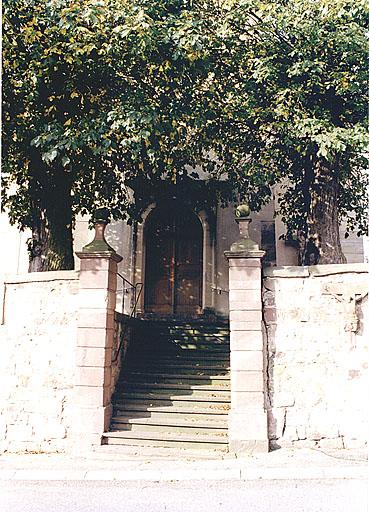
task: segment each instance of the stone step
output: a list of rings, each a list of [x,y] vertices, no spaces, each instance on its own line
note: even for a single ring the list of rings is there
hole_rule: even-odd
[[[133,368],[126,373],[129,375],[140,373],[147,375],[153,374],[153,370],[158,375],[174,376],[182,375],[192,375],[195,379],[199,376],[207,376],[211,377],[225,376],[229,375],[229,369],[225,368],[205,368],[189,366],[185,366],[181,367],[171,366],[163,367],[159,365],[153,369],[151,365],[141,366]]]
[[[157,460],[161,461],[166,460],[181,460],[185,461],[194,460],[215,460],[234,459],[234,454],[230,454],[224,447],[224,445],[216,445],[213,449],[208,443],[205,448],[198,447],[194,449],[185,444],[181,446],[173,444],[164,447],[126,444],[116,444],[104,444],[100,446],[94,447],[93,452],[94,458],[98,459],[122,462],[122,460],[133,460],[149,461]]]
[[[148,333],[154,333],[160,336],[169,336],[176,337],[187,336],[210,337],[225,338],[229,337],[229,330],[223,329],[211,329],[207,328],[197,329],[193,327],[187,327],[189,328],[184,328],[154,329],[149,331]]]
[[[160,363],[165,365],[170,364],[186,364],[193,365],[191,364],[222,365],[230,364],[230,353],[205,354],[188,351],[185,352],[168,354],[169,353],[142,354],[134,357],[130,357],[129,362],[130,365],[147,364],[155,366]]]
[[[131,370],[126,373],[127,379],[131,377],[151,378],[167,378],[172,379],[174,378],[180,381],[184,379],[203,380],[215,381],[218,380],[229,380],[229,372],[225,371],[223,375],[218,375],[213,372],[215,371],[209,371],[209,373],[195,372],[176,372],[170,373],[157,371],[154,369],[150,370],[143,371],[135,370]]]
[[[217,448],[220,444],[219,448],[223,447],[226,451],[228,447],[228,440],[226,437],[214,436],[206,436],[200,435],[195,438],[184,434],[173,434],[167,433],[164,440],[161,432],[151,432],[153,433],[143,432],[117,431],[110,431],[103,434],[103,439],[106,444],[125,444],[143,446],[159,446],[159,447],[176,445],[177,446],[192,448],[207,448],[212,447]]]
[[[192,375],[180,375],[178,374],[169,376],[164,373],[159,374],[154,372],[148,373],[136,372],[132,372],[125,375],[125,379],[136,386],[136,383],[152,384],[156,384],[160,385],[165,384],[192,386],[215,386],[223,388],[230,388],[230,375],[216,376],[210,376],[198,375],[195,377]]]
[[[131,411],[145,411],[149,412],[154,411],[158,411],[178,413],[178,412],[189,413],[216,414],[227,414],[230,409],[230,402],[199,402],[187,400],[171,400],[149,399],[135,399],[123,398],[125,399],[114,401],[114,416]]]
[[[110,429],[110,432],[123,432],[142,433],[146,436],[154,434],[155,436],[161,434],[161,439],[165,439],[173,437],[186,435],[188,438],[192,438],[195,442],[200,437],[204,439],[210,437],[214,439],[216,438],[223,439],[228,437],[228,430],[226,427],[220,428],[214,428],[207,426],[204,427],[196,425],[175,425],[163,424],[159,425],[146,423],[147,424],[137,423],[127,423],[113,419]]]
[[[220,344],[229,345],[229,334],[226,336],[219,336],[212,334],[201,334],[183,333],[178,334],[163,334],[158,337],[162,343],[169,342],[187,342],[189,341],[194,343],[201,342],[199,343]]]
[[[195,356],[206,357],[221,356],[225,357],[230,354],[230,350],[229,346],[223,344],[221,345],[216,345],[198,344],[181,342],[176,344],[162,346],[158,345],[148,346],[144,345],[136,346],[135,349],[138,357],[149,356],[153,354],[155,357],[164,356],[168,356],[185,355],[193,357]]]
[[[182,413],[153,412],[149,413],[142,412],[136,411],[132,411],[114,416],[114,423],[149,425],[190,427],[203,428],[215,428],[226,429],[228,425],[228,418],[224,415],[217,415]]]
[[[129,353],[126,370],[122,372],[113,399],[114,412],[109,432],[104,433],[104,443],[134,450],[172,450],[207,454],[216,452],[226,454],[228,450],[228,414],[230,407],[230,356],[229,333],[227,326],[201,323],[182,322],[170,323],[164,322],[148,322],[136,340],[133,349]]]
[[[142,447],[150,450],[156,449],[155,450],[166,448],[171,450],[177,453],[182,452],[181,456],[184,458],[197,458],[193,451],[198,450],[201,458],[208,459],[210,453],[220,452],[220,456],[228,453],[228,443],[196,442],[168,440],[157,440],[137,438],[127,438],[115,436],[114,433],[106,433],[102,438],[102,443],[107,445],[122,446],[129,447],[131,450],[134,446],[141,451]]]
[[[212,350],[221,349],[230,350],[230,343],[224,341],[220,342],[212,341],[208,341],[204,339],[199,340],[189,339],[177,339],[168,341],[168,345],[176,347],[185,346],[183,347],[190,346],[199,347],[199,348],[203,347],[203,350]],[[167,345],[167,343],[162,343],[163,346]]]
[[[172,372],[178,370],[186,370],[186,374],[188,370],[201,371],[205,370],[206,371],[210,370],[213,371],[230,371],[230,366],[229,361],[219,361],[214,363],[210,362],[200,361],[202,362],[192,361],[193,362],[185,361],[177,361],[173,362],[169,361],[164,361],[160,359],[155,365],[155,370],[158,371],[163,372],[167,370]],[[141,364],[136,364],[134,369],[137,370],[144,371],[152,368],[153,364],[152,362],[142,361]]]
[[[186,391],[191,392],[191,390],[216,391],[226,391],[228,388],[230,391],[230,384],[229,380],[224,386],[218,384],[208,385],[206,383],[200,384],[194,384],[190,385],[186,383],[181,384],[177,383],[167,383],[165,382],[159,383],[136,382],[134,383],[131,381],[121,380],[116,388],[116,394],[120,393],[124,393],[126,389],[132,388],[133,389],[144,389],[151,390],[155,389],[162,390],[182,390]]]
[[[230,357],[230,353],[213,353],[205,352],[205,353],[193,351],[185,351],[177,353],[167,354],[160,354],[160,360],[164,362],[165,361],[175,362],[176,361],[182,361],[190,363],[194,361],[198,361],[213,362],[229,362]],[[148,362],[151,358],[147,358]],[[151,360],[155,360],[152,357]]]
[[[200,332],[210,332],[214,331],[219,332],[229,332],[229,322],[225,321],[225,322],[218,323],[195,320],[196,321],[175,321],[167,320],[163,319],[162,321],[158,320],[151,321],[149,320],[141,322],[140,325],[143,329],[141,330],[144,332],[148,330],[151,331],[156,330],[159,332],[164,332],[170,330],[196,330]]]
[[[175,401],[184,401],[215,402],[221,402],[230,401],[231,397],[230,391],[212,391],[214,390],[203,391],[195,390],[190,392],[181,390],[173,390],[169,391],[150,389],[138,390],[133,386],[127,389],[121,394],[117,396],[117,401],[120,401],[124,399],[143,399],[148,400],[155,399]]]

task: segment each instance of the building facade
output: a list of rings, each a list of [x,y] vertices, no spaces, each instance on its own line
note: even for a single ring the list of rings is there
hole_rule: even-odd
[[[139,313],[191,316],[209,312],[228,318],[228,266],[224,255],[238,235],[238,228],[235,222],[233,205],[223,208],[219,206],[207,208],[172,198],[147,204],[142,210],[141,222],[130,225],[124,221],[112,222],[106,229],[106,239],[124,259],[118,266],[119,273],[128,281],[118,280],[118,307],[128,312],[132,298],[127,282],[135,285],[139,283],[143,290],[136,307]],[[281,238],[285,231],[284,225],[278,217],[274,218],[275,205],[273,200],[259,212],[251,214],[250,236],[266,254],[263,260],[263,267],[297,265],[297,249]],[[6,214],[0,216],[0,230],[1,238],[8,251],[1,254],[0,268],[2,276],[28,273],[27,240],[31,233],[21,232],[9,225]],[[353,234],[346,238],[342,227],[341,244],[348,263],[368,262],[367,240]],[[92,236],[88,218],[78,216],[74,232],[74,247],[77,252],[89,242]],[[79,270],[80,260],[75,256],[75,269]]]

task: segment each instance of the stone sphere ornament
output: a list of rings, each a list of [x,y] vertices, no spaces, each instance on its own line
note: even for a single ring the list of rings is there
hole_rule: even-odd
[[[251,222],[250,213],[251,215],[251,210],[248,204],[246,202],[238,205],[235,210],[235,220],[238,224],[240,236],[239,240],[233,243],[230,248],[230,252],[233,253],[255,254],[258,257],[264,255],[263,251],[260,251],[258,244],[250,238],[249,233],[249,225]]]
[[[235,215],[237,219],[242,219],[246,218],[250,216],[251,212],[250,206],[246,203],[241,203],[243,204],[238,205],[235,210]]]

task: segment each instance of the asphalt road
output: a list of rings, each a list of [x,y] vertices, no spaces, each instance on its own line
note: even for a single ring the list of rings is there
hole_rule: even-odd
[[[101,481],[97,482],[79,481],[54,482],[50,481],[25,482],[17,481],[0,482],[0,512],[7,512],[196,512],[320,512],[367,512],[368,501],[367,482],[360,480],[317,480],[271,481],[262,480],[258,481],[232,481],[208,482],[204,481],[166,482],[119,482]]]

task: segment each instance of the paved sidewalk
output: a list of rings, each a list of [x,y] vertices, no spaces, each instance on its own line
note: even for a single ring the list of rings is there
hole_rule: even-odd
[[[100,481],[104,480],[127,481],[139,480],[152,481],[203,480],[264,480],[319,479],[368,479],[367,451],[362,450],[337,450],[323,451],[316,449],[281,449],[265,454],[260,454],[238,459],[230,457],[219,459],[195,459],[182,454],[178,457],[164,453],[149,458],[138,451],[129,453],[119,453],[115,450],[110,451],[101,446],[101,450],[83,455],[68,456],[63,454],[0,454],[0,480],[90,480]]]

